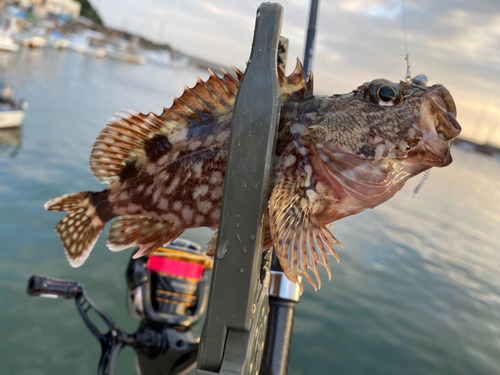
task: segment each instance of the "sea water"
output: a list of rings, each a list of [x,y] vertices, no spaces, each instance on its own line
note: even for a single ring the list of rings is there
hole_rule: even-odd
[[[307,284],[296,310],[289,370],[290,374],[500,374],[500,161],[454,147],[454,162],[447,168],[433,170],[416,198],[412,198],[412,191],[420,179],[411,180],[393,199],[381,206],[335,223],[334,234],[345,245],[337,249],[341,264],[330,258],[332,280],[322,271],[323,286],[317,293]],[[44,211],[43,204],[48,199],[65,193],[104,189],[89,172],[88,159],[95,137],[115,112],[127,107],[146,112],[162,113],[162,106],[169,106],[173,95],[180,96],[183,83],[193,87],[196,75],[207,79],[207,72],[189,69],[178,71],[152,65],[132,65],[108,59],[98,59],[68,51],[54,51],[47,49],[21,49],[17,54],[0,53],[2,79],[14,84],[18,98],[25,98],[29,104],[25,121],[19,132],[0,131],[0,353],[1,373],[26,375],[61,374],[95,374],[101,347],[83,323],[72,301],[28,297],[25,293],[26,280],[34,273],[57,278],[75,280],[83,284],[93,300],[128,332],[133,332],[139,323],[129,316],[126,308],[124,272],[131,252],[111,253],[106,248],[103,234],[86,263],[78,269],[70,268],[53,227],[65,214]],[[117,374],[135,374],[133,349],[124,349],[118,360]],[[203,245],[210,239],[211,230],[189,230],[184,237]],[[193,329],[199,334],[202,328],[199,324]]]

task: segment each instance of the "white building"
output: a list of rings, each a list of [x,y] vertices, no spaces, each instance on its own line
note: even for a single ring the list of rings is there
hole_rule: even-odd
[[[50,13],[57,15],[67,15],[75,19],[79,17],[81,9],[81,5],[79,2],[72,0],[22,0],[18,2],[23,9],[33,6],[33,12],[37,17],[44,18]]]

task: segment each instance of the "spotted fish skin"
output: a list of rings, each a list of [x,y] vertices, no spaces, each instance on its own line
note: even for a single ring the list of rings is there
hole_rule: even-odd
[[[379,79],[363,85],[346,95],[312,96],[312,76],[307,81],[300,62],[289,77],[278,71],[282,104],[268,209],[265,218],[264,249],[273,245],[288,279],[297,282],[302,275],[315,287],[320,285],[317,265],[322,263],[330,274],[327,255],[332,255],[339,261],[332,244],[340,244],[327,227],[331,222],[379,205],[394,195],[409,178],[433,166],[445,166],[451,163],[450,147],[453,140],[460,132],[460,126],[456,120],[456,109],[450,93],[442,85],[426,86],[419,82],[401,82],[397,84]],[[199,80],[195,88],[185,88],[184,94],[160,115],[127,112],[114,119],[100,132],[91,154],[90,165],[95,178],[110,184],[104,191],[75,193],[51,199],[45,206],[49,210],[70,212],[56,227],[70,262],[75,267],[80,266],[88,256],[105,224],[112,219],[107,245],[114,252],[135,245],[142,245],[134,256],[139,257],[176,238],[186,229],[206,226],[216,230],[219,219],[232,111],[242,73],[236,69],[237,80],[224,71],[221,78],[212,73],[207,83]],[[209,253],[214,251],[214,236],[209,244]]]

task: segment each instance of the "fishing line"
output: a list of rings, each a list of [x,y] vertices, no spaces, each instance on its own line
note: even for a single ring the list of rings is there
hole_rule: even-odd
[[[410,82],[412,78],[411,79],[410,67],[408,50],[407,45],[406,26],[405,10],[404,1],[405,0],[401,0],[402,2],[402,9],[403,21],[404,31],[405,51],[405,58],[407,66],[407,70],[405,78],[405,81]]]
[[[419,192],[421,188],[424,184],[428,178],[430,174],[430,170],[428,168],[423,174],[420,181],[416,187],[415,188],[412,194],[412,197],[415,197]]]

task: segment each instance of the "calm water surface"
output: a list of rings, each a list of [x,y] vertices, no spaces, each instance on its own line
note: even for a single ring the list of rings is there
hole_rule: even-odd
[[[412,181],[390,201],[382,206],[335,223],[335,235],[344,243],[344,249],[337,249],[342,263],[331,262],[333,280],[326,282],[326,272],[322,272],[323,288],[316,293],[308,284],[297,308],[290,362],[289,374],[500,374],[500,219],[500,161],[456,148],[454,152],[454,162],[450,167],[433,171],[418,197],[412,199],[411,192],[419,179]],[[86,263],[77,270],[69,266],[53,227],[63,215],[44,211],[43,204],[47,199],[65,193],[104,188],[91,175],[87,162],[92,145],[99,131],[115,112],[125,107],[160,113],[162,106],[170,106],[172,95],[180,95],[183,83],[192,86],[196,75],[206,79],[207,73],[200,71],[174,71],[150,65],[134,66],[106,59],[98,60],[73,53],[23,49],[15,55],[0,55],[3,76],[17,86],[17,95],[28,100],[29,107],[22,131],[0,131],[0,236],[2,247],[0,254],[0,360],[4,374],[94,374],[100,353],[99,345],[84,325],[71,301],[30,298],[25,295],[25,281],[34,273],[79,281],[84,284],[93,300],[129,332],[135,330],[138,323],[129,317],[125,305],[124,271],[131,251],[113,253],[107,250],[103,235]],[[119,359],[117,374],[135,374],[133,350],[125,349]],[[212,231],[202,229],[188,232],[185,237],[203,245],[208,241]]]

